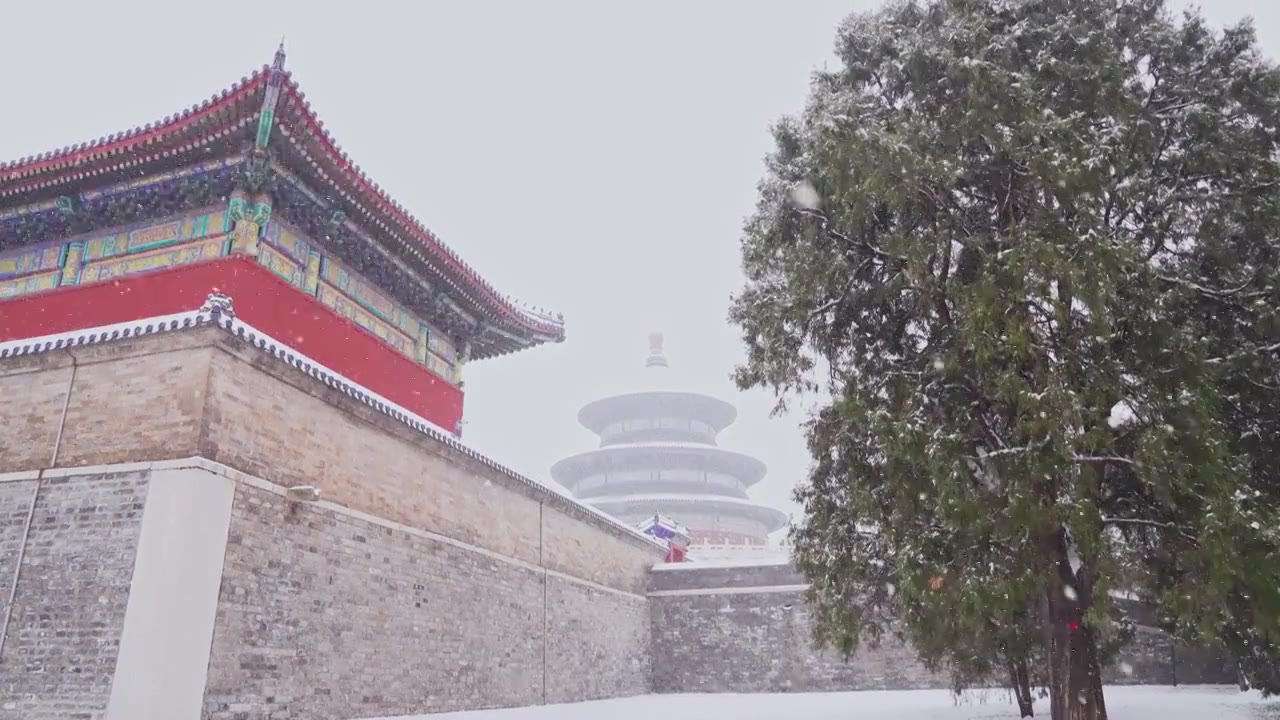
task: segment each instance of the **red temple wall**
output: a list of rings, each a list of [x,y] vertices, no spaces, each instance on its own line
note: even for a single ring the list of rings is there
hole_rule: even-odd
[[[71,286],[0,300],[0,342],[65,332],[194,310],[202,305],[210,293],[217,291],[231,297],[238,318],[301,353],[449,431],[454,431],[462,415],[463,392],[337,313],[316,301],[251,258],[234,256],[118,278],[109,282]]]
[[[230,242],[228,233],[233,224],[227,204],[217,204],[162,218],[151,218],[128,225],[100,229],[54,242],[0,252],[0,299],[43,292],[62,286],[100,282],[226,256]],[[279,220],[270,220],[260,231],[257,261],[283,279],[451,383],[456,385],[460,377],[457,353],[450,340],[303,233]]]

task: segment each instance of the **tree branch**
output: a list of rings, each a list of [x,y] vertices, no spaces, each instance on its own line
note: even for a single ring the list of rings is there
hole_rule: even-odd
[[[1227,355],[1209,358],[1206,359],[1206,363],[1215,364],[1242,357],[1247,353],[1247,350]],[[1263,353],[1280,351],[1280,343],[1276,343],[1269,345],[1252,348],[1257,352]]]
[[[1003,446],[999,449],[988,452],[983,451],[983,455],[972,459],[983,460],[1002,455],[1020,453],[1039,449],[1045,446],[1051,441],[1048,437],[1032,444],[1014,447],[1004,446],[1003,442],[997,438],[997,440]],[[985,425],[986,421],[985,416],[980,416]]]
[[[823,313],[837,306],[846,300],[851,292],[856,282],[856,278],[851,276],[840,296],[824,303],[811,311],[808,316],[810,320]]]
[[[1199,546],[1199,539],[1187,529],[1173,523],[1137,518],[1114,518],[1105,516],[1099,519],[1103,525],[1138,525],[1163,529],[1175,532],[1195,545]]]
[[[1224,298],[1236,296],[1246,299],[1265,296],[1269,293],[1264,290],[1241,294],[1253,281],[1252,278],[1238,287],[1230,289],[1222,289],[1210,288],[1185,279],[1167,276],[1162,274],[1155,275],[1160,280],[1172,284],[1184,286],[1210,297],[1217,298]]]
[[[873,245],[864,239],[855,240],[829,226],[829,219],[824,213],[808,208],[793,208],[795,212],[819,221],[823,229],[835,237],[847,243],[854,244],[860,244],[878,256],[884,258],[907,262],[907,257],[889,253]]]
[[[1179,527],[1171,523],[1145,519],[1135,518],[1123,518],[1101,517],[1100,522],[1105,525],[1125,525],[1125,524],[1150,526],[1169,529],[1182,530]]]
[[[1101,456],[1079,455],[1072,455],[1072,461],[1080,463],[1122,464],[1137,468],[1141,468],[1142,464],[1132,459],[1118,456]]]

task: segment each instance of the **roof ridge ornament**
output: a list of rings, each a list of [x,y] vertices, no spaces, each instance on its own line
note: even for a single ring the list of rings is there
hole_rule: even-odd
[[[212,320],[216,321],[222,318],[235,318],[235,314],[233,304],[231,297],[221,292],[215,288],[213,292],[207,296],[206,300],[203,305],[199,308],[198,312],[203,315],[208,315]]]
[[[668,361],[664,353],[663,348],[664,338],[661,332],[655,331],[648,335],[650,353],[645,362],[645,368],[656,367],[669,367]]]
[[[264,152],[268,143],[275,118],[275,111],[281,91],[285,75],[284,69],[286,57],[284,46],[284,36],[275,54],[272,66],[268,72],[267,88],[263,100],[255,142],[255,151]]]

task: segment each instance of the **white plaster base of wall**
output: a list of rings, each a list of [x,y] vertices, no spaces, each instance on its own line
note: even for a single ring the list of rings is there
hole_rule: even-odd
[[[119,655],[106,713],[107,720],[200,720],[235,486],[233,479],[197,466],[151,470],[132,581],[121,637]]]

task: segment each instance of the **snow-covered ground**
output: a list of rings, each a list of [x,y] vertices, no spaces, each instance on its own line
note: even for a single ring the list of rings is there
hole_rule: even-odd
[[[878,692],[783,694],[698,694],[656,695],[583,703],[417,716],[429,720],[852,720],[990,720],[1019,718],[1018,713],[1002,691],[973,692],[958,701],[947,691],[886,691]],[[1280,702],[1262,700],[1258,693],[1242,693],[1233,687],[1147,687],[1108,687],[1106,697],[1110,720],[1280,720]],[[1046,700],[1036,704],[1037,717],[1047,717]]]

